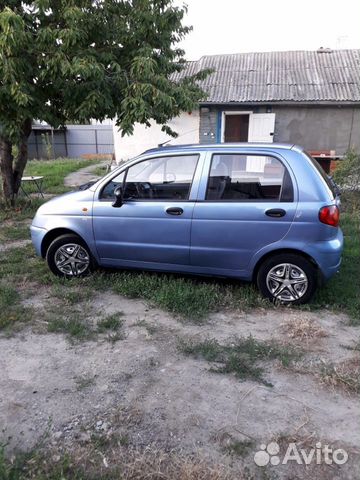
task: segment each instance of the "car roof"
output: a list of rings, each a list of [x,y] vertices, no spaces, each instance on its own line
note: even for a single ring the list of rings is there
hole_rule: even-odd
[[[143,154],[154,153],[160,153],[176,151],[197,151],[201,150],[228,149],[238,148],[245,149],[266,149],[275,150],[279,149],[292,150],[290,149],[302,151],[302,148],[298,146],[293,144],[281,143],[263,143],[259,142],[255,143],[242,142],[236,143],[232,143],[227,143],[198,144],[186,144],[170,145],[158,146],[158,147],[149,149],[143,152]]]

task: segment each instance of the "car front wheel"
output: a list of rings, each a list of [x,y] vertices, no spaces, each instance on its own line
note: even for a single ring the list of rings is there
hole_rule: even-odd
[[[276,255],[265,260],[260,267],[257,276],[257,284],[259,289],[264,296],[274,301],[284,304],[303,304],[308,302],[313,295],[317,287],[317,272],[315,266],[307,259],[299,255],[289,253]]]
[[[70,278],[83,276],[87,274],[92,270],[93,264],[91,254],[86,244],[77,235],[65,234],[55,239],[50,245],[47,251],[46,258],[49,268],[55,275]]]

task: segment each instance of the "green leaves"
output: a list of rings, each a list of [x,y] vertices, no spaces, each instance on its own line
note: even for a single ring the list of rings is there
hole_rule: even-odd
[[[185,10],[174,5],[172,0],[102,0],[98,2],[87,0],[76,2],[69,0],[40,0],[24,3],[18,0],[0,3],[0,122],[3,136],[16,140],[21,125],[29,118],[35,118],[57,126],[68,120],[77,121],[102,120],[106,118],[116,118],[118,125],[124,134],[130,134],[135,122],[147,124],[153,119],[166,128],[167,121],[181,112],[192,110],[205,95],[197,85],[201,75],[177,82],[172,81],[172,75],[184,68],[185,62],[182,51],[175,45],[191,28],[181,25]]]

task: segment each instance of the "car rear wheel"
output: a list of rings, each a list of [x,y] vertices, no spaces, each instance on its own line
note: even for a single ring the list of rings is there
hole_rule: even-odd
[[[50,245],[47,251],[46,258],[50,270],[57,276],[64,276],[68,278],[79,277],[87,275],[93,269],[93,263],[90,251],[85,243],[81,238],[73,234],[65,234],[55,239]]]
[[[317,287],[317,272],[315,266],[308,260],[300,255],[288,253],[290,254],[281,254],[275,255],[265,260],[260,267],[257,276],[257,284],[259,289],[264,296],[274,301],[284,304],[303,304],[308,302],[313,295]]]

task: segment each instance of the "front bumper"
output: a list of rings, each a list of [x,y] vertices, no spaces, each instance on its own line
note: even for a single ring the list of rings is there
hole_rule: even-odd
[[[31,239],[37,255],[41,257],[42,255],[41,250],[41,246],[43,239],[47,232],[47,230],[43,228],[32,225],[31,225],[30,229],[31,235]]]

